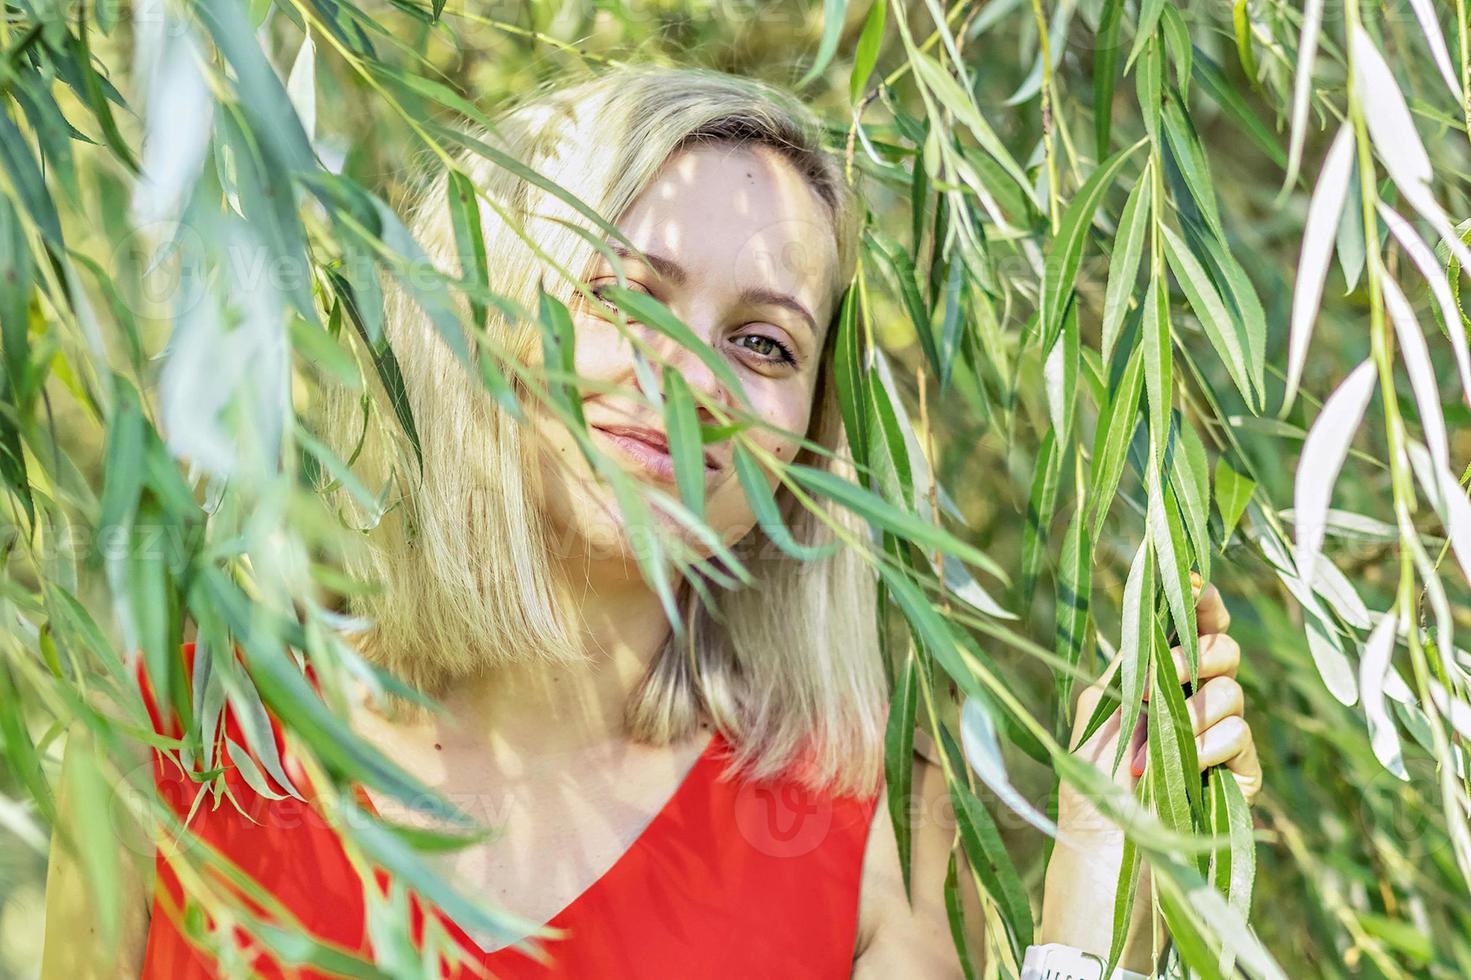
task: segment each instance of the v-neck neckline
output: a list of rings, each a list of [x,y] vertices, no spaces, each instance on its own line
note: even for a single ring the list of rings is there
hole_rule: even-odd
[[[614,858],[613,862],[544,922],[546,927],[563,919],[629,862],[631,855],[647,846],[647,842],[656,828],[668,820],[670,815],[701,780],[697,778],[702,770],[716,761],[719,748],[725,743],[719,729],[714,729],[698,755],[682,776],[670,795],[625,848]],[[517,944],[535,935],[531,933],[492,949],[487,949],[456,922],[446,916],[441,919],[443,925],[481,957],[491,957],[516,950]],[[381,815],[361,784],[354,784],[355,796],[373,816],[382,819]]]

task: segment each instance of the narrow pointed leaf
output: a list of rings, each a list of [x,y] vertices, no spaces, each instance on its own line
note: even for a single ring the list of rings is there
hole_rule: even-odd
[[[1328,151],[1308,209],[1293,298],[1286,385],[1281,414],[1285,415],[1293,403],[1301,376],[1314,323],[1317,317],[1325,279],[1348,189],[1348,183],[1352,170],[1354,141],[1351,127],[1345,122]]]
[[[1394,650],[1399,620],[1397,609],[1385,615],[1370,634],[1365,644],[1360,665],[1359,679],[1374,755],[1387,770],[1399,779],[1408,781],[1409,776],[1404,764],[1401,745],[1398,733],[1385,701],[1385,683]]]
[[[1102,355],[1105,363],[1111,362],[1113,350],[1123,323],[1128,301],[1133,291],[1141,258],[1145,232],[1149,226],[1153,178],[1153,164],[1152,159],[1145,167],[1130,194],[1121,217],[1112,255],[1110,260],[1102,323]]]
[[[1295,477],[1294,492],[1296,563],[1300,578],[1309,586],[1312,582],[1315,562],[1325,535],[1327,513],[1333,489],[1353,438],[1376,386],[1375,368],[1371,360],[1365,360],[1349,374],[1325,403],[1304,443]]]

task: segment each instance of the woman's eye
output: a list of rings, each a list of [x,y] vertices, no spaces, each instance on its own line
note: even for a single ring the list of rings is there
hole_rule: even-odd
[[[744,335],[737,338],[737,343],[767,359],[787,364],[795,364],[795,359],[790,348],[776,339],[763,335]]]
[[[603,283],[589,287],[589,293],[602,305],[612,311],[621,309],[617,303],[607,295],[608,290],[617,283]],[[629,291],[646,292],[639,284],[630,282],[628,286]]]
[[[616,308],[617,304],[607,297],[608,287],[604,285],[598,285],[590,288],[591,295],[595,297],[597,301],[610,308]]]

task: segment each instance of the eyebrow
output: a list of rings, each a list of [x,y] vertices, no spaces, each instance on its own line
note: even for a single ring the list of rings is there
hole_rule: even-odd
[[[758,287],[749,287],[741,292],[739,299],[743,302],[756,305],[772,305],[787,309],[801,317],[815,337],[820,332],[815,318],[805,305],[792,295]],[[652,253],[636,253],[617,243],[609,243],[611,251],[621,258],[645,262],[657,272],[677,285],[684,285],[688,280],[688,275],[682,266],[667,257]]]

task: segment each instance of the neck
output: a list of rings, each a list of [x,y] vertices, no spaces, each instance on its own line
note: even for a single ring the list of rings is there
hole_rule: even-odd
[[[671,626],[656,592],[646,583],[632,560],[559,569],[560,596],[563,612],[573,624],[581,656],[571,664],[524,663],[492,668],[457,684],[440,699],[449,715],[441,724],[448,737],[474,739],[511,752],[522,758],[568,753],[607,744],[624,735],[625,705],[667,638]]]

